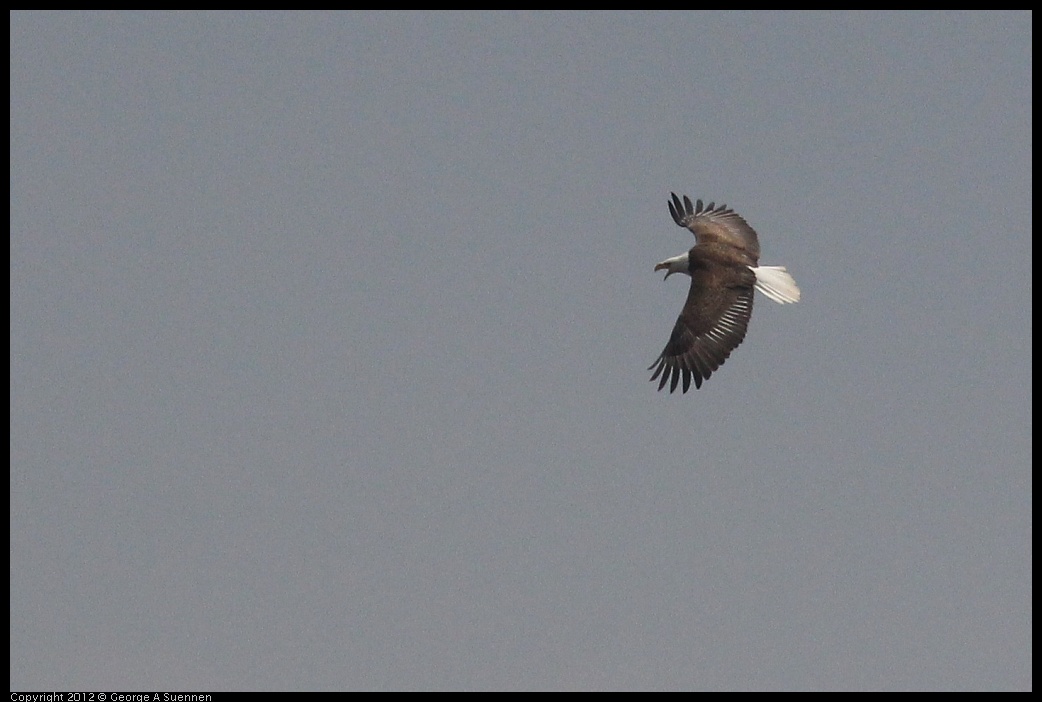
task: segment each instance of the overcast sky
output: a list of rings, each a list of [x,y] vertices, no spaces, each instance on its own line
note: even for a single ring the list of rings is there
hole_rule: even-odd
[[[1031,13],[15,13],[11,15],[11,688],[20,690],[677,689],[1031,689],[1031,286]],[[687,279],[651,270],[694,244],[665,207],[670,191],[734,206],[759,232],[764,264],[787,265],[804,292],[800,304],[779,306],[759,294],[746,340],[700,390],[669,395],[647,380],[687,294]]]

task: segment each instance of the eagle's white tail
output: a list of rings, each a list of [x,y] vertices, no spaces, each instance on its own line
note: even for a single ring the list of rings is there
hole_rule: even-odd
[[[755,275],[756,279],[755,287],[769,298],[779,303],[794,303],[799,301],[801,293],[795,281],[783,266],[761,266],[751,268]]]

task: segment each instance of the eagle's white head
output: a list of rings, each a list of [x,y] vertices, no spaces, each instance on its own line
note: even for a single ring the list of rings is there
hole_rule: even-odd
[[[664,280],[668,279],[669,276],[675,273],[684,273],[690,275],[689,264],[689,252],[685,253],[675,257],[667,259],[657,264],[654,269],[655,271],[662,270],[667,270]]]

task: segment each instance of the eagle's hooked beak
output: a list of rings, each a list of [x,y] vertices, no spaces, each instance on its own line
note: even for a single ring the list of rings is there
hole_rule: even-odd
[[[667,271],[663,280],[665,281],[671,275],[677,271],[670,270],[670,263],[665,261],[655,265],[654,270],[656,271],[663,270]]]

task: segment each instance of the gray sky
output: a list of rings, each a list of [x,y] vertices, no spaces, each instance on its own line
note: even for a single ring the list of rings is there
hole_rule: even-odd
[[[11,25],[11,688],[16,689],[1029,689],[1031,685],[1031,13],[195,14],[13,13]],[[759,231],[765,264],[786,264],[804,291],[800,305],[780,307],[759,295],[746,341],[699,392],[659,394],[645,370],[664,347],[688,286],[651,269],[694,243],[667,213],[669,191],[732,205]]]

